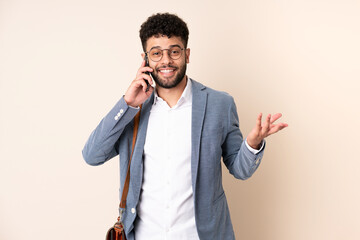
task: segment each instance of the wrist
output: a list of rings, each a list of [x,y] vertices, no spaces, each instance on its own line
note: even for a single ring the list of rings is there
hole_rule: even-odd
[[[123,96],[125,102],[126,102],[127,105],[135,108],[138,106],[134,105],[134,103],[128,100],[126,95]]]
[[[263,141],[257,142],[255,142],[248,139],[246,139],[247,143],[250,147],[254,149],[259,150],[261,146],[261,142]]]

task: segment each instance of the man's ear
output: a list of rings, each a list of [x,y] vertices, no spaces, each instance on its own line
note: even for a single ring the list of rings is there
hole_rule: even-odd
[[[141,53],[142,59],[146,58],[145,57],[145,53]]]
[[[189,61],[190,53],[190,48],[188,48],[185,50],[186,58],[186,63],[187,63],[191,62]]]

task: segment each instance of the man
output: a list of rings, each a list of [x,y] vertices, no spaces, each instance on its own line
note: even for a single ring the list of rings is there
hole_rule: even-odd
[[[190,50],[187,46],[189,32],[185,22],[175,15],[166,13],[151,16],[141,25],[140,34],[144,52],[141,57],[148,60],[149,67],[144,60],[126,93],[103,119],[92,133],[83,150],[84,158],[89,165],[99,165],[119,154],[121,183],[124,183],[130,153],[133,130],[133,119],[142,106],[138,134],[130,169],[130,183],[126,207],[123,218],[127,238],[140,240],[145,239],[217,239],[222,240],[235,238],[230,218],[229,211],[222,184],[221,171],[221,158],[231,174],[240,179],[247,179],[255,172],[261,161],[265,145],[264,138],[286,127],[285,123],[273,124],[282,114],[268,115],[264,123],[261,122],[262,114],[257,117],[256,125],[244,141],[239,128],[238,118],[234,101],[228,94],[210,89],[186,76],[186,66],[189,62]],[[148,86],[146,80],[150,84],[156,83],[156,87]],[[152,79],[147,73],[151,73]]]

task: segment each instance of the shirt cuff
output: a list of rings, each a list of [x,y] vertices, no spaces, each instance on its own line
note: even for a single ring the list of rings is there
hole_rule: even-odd
[[[245,138],[245,143],[247,148],[254,154],[258,154],[264,147],[264,142],[265,144],[264,140],[262,140],[260,149],[258,150],[253,148],[249,146],[246,139]]]
[[[129,108],[136,109],[137,110],[141,108],[139,106],[135,107],[133,107],[129,105],[128,106]]]

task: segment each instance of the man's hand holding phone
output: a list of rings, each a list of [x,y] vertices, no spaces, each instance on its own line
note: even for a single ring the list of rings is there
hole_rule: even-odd
[[[146,65],[146,60],[144,59],[141,66],[138,71],[135,80],[133,80],[126,93],[125,94],[124,99],[128,105],[133,107],[137,107],[144,102],[145,102],[145,100],[149,98],[154,90],[154,88],[146,83],[147,80],[150,85],[153,85],[153,81],[151,77],[147,72],[151,73],[154,70]]]

